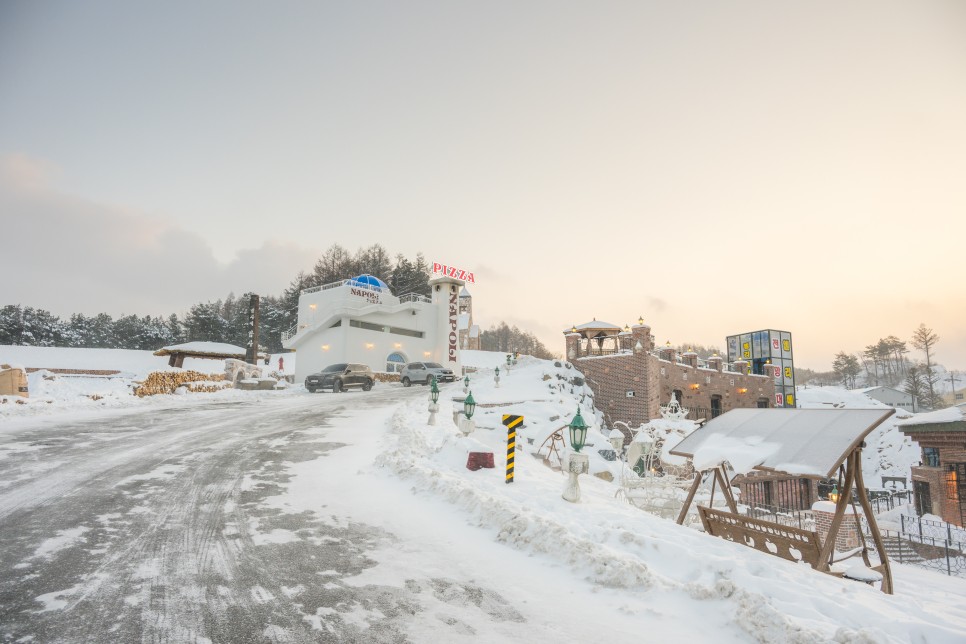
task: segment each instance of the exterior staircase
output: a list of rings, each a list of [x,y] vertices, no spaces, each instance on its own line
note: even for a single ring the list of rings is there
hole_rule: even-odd
[[[883,535],[882,540],[889,559],[892,562],[916,565],[922,565],[926,560],[913,548],[914,544],[908,540],[895,536],[887,536]]]

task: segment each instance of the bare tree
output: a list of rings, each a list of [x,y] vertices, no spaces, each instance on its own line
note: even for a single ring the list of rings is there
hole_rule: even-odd
[[[917,349],[924,352],[925,356],[925,360],[926,378],[928,382],[929,401],[931,406],[935,406],[936,400],[935,384],[936,380],[933,373],[933,365],[932,360],[934,347],[940,338],[933,330],[921,323],[917,330],[913,333],[912,342],[913,346]]]

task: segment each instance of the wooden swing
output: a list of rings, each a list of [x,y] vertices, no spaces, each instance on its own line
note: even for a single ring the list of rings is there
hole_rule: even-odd
[[[717,417],[681,441],[670,453],[693,459],[698,473],[677,519],[678,524],[683,524],[704,476],[713,476],[711,504],[716,490],[720,488],[730,512],[699,506],[698,512],[706,532],[794,562],[805,562],[818,571],[871,583],[881,577],[881,592],[893,594],[893,581],[890,564],[864,485],[861,468],[861,451],[866,437],[895,411],[865,410],[737,409]],[[830,478],[838,473],[840,492],[828,532],[823,541],[816,531],[792,527],[739,514],[725,464],[749,457],[749,453],[761,462],[750,469],[807,478]],[[845,553],[836,553],[835,545],[847,508],[851,505],[854,513],[853,490],[864,512],[881,563],[872,567],[862,529],[856,519],[861,547]],[[832,564],[861,554],[865,566],[842,573],[832,571]]]

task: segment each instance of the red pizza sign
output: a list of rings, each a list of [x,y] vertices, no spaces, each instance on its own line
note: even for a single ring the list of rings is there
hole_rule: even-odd
[[[435,261],[432,266],[432,273],[461,280],[466,282],[475,284],[475,278],[474,273],[451,266],[444,265]]]

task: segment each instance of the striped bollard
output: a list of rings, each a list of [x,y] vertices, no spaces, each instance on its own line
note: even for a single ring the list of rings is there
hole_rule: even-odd
[[[523,423],[524,417],[517,415],[503,415],[501,423],[507,427],[507,437],[506,476],[505,482],[508,484],[513,482],[514,478],[514,468],[516,428]]]

